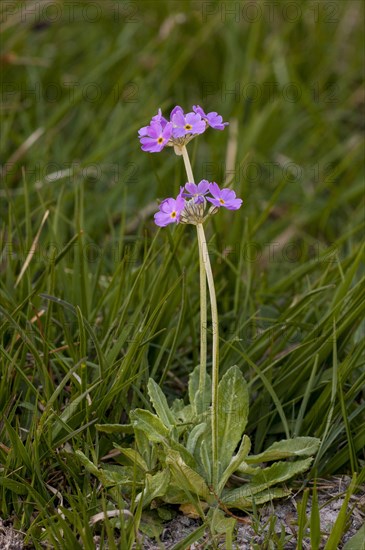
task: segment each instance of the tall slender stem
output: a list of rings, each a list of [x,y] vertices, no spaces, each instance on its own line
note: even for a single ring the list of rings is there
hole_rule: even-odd
[[[204,401],[206,378],[207,350],[207,295],[206,274],[204,264],[204,255],[203,244],[199,236],[198,226],[197,228],[199,251],[200,281],[200,360],[199,383],[199,390],[200,398],[197,402],[199,407],[197,412],[202,413],[205,409],[207,405]],[[187,150],[185,146],[182,146],[182,153],[188,180],[188,182],[193,183],[195,182]]]
[[[218,394],[219,372],[219,336],[218,313],[217,304],[214,281],[209,256],[206,250],[204,253],[204,246],[206,248],[206,239],[204,229],[202,224],[197,224],[197,232],[201,247],[203,251],[203,261],[208,283],[211,308],[212,324],[213,340],[212,363],[212,416],[211,420],[212,432],[212,478],[213,488],[217,491],[219,474],[218,451]]]
[[[194,177],[193,175],[191,166],[190,161],[187,150],[185,145],[184,145],[181,150],[182,150],[182,154],[183,158],[189,184],[190,183],[195,183]]]
[[[212,362],[212,415],[211,419],[212,437],[212,482],[215,490],[218,486],[219,469],[218,456],[218,393],[219,371],[219,336],[218,313],[214,281],[209,256],[207,252],[205,232],[202,224],[196,224],[199,247],[200,273],[201,325],[201,364],[199,384],[200,393],[204,391],[205,385],[207,349],[207,314],[206,291],[206,279],[208,282],[211,308],[213,341]],[[194,183],[194,179],[188,154],[184,145],[182,152],[187,175],[189,182]]]

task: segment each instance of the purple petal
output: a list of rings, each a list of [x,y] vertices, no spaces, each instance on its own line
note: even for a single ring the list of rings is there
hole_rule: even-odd
[[[189,193],[193,195],[197,193],[198,192],[198,188],[196,184],[194,183],[186,183],[185,186],[185,188],[188,192]]]
[[[201,120],[200,122],[194,124],[192,128],[191,133],[196,134],[200,134],[204,133],[207,127],[205,121]]]
[[[141,148],[143,151],[150,152],[159,152],[163,149],[164,145],[165,144],[158,144],[156,140],[156,139],[145,137],[147,138],[141,138]]]
[[[210,193],[216,198],[220,198],[221,191],[217,183],[213,182],[214,183],[210,183],[209,188]]]
[[[232,210],[236,210],[240,208],[242,204],[242,199],[235,199],[224,205],[227,209]]]
[[[166,214],[162,212],[157,212],[154,216],[154,220],[157,226],[164,227],[167,225],[171,223],[174,223],[175,219],[171,218],[170,214]]]
[[[174,127],[172,130],[172,137],[177,138],[183,137],[185,136],[187,132],[186,131],[183,127]]]
[[[160,108],[157,115],[153,116],[151,120],[151,124],[156,122],[160,123],[163,128],[165,127],[168,122],[165,117],[162,116],[162,112]]]
[[[221,207],[222,205],[218,199],[207,197],[207,201],[208,201],[213,204],[213,205],[217,207]]]
[[[141,144],[146,145],[153,145],[157,143],[156,138],[152,138],[152,137],[147,136],[140,138],[140,140]]]
[[[199,105],[193,106],[193,111],[198,114],[203,118],[207,117],[206,116],[206,115],[203,109],[199,106]]]
[[[148,130],[149,126],[144,126],[146,127],[142,127],[138,132],[139,137],[147,136],[148,134]]]
[[[174,210],[175,206],[175,199],[171,198],[166,198],[160,203],[159,207],[161,211],[162,212],[166,213],[170,213]]]
[[[148,136],[155,138],[158,138],[162,133],[162,127],[160,123],[158,122],[152,122],[148,128]]]
[[[174,126],[184,126],[185,124],[185,118],[182,111],[177,111],[172,117],[172,119],[171,119]]]
[[[167,123],[163,130],[162,135],[166,140],[170,139],[170,136],[171,138],[173,128],[172,123]]]
[[[184,112],[182,108],[179,106],[175,106],[172,110],[170,114],[170,120],[172,120],[172,118],[176,113],[180,112],[184,117]]]
[[[178,195],[175,202],[175,210],[179,213],[184,209],[185,205],[185,200],[183,196],[182,195]]]
[[[209,189],[209,182],[206,180],[201,180],[198,185],[196,193],[197,192],[200,194],[205,194]]]
[[[236,197],[236,195],[234,191],[230,189],[226,188],[225,188],[221,190],[221,198],[226,202],[228,202],[235,199]]]
[[[229,124],[227,123],[223,123],[223,119],[221,115],[220,114],[219,116],[217,112],[212,112],[208,113],[206,118],[208,123],[213,129],[222,130]]]
[[[202,121],[201,115],[191,112],[187,114],[185,118],[187,123],[192,125],[197,124]]]

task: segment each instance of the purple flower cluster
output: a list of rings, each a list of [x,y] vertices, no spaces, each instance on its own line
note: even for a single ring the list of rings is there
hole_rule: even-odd
[[[138,132],[142,150],[153,153],[162,151],[165,146],[176,146],[181,147],[187,143],[197,135],[202,134],[209,127],[219,130],[223,130],[228,123],[223,121],[223,117],[216,112],[210,112],[206,114],[202,108],[198,105],[193,107],[193,111],[186,114],[180,106],[174,107],[170,114],[170,120],[167,120],[162,114],[161,109],[159,109],[158,114],[153,117],[148,125],[141,128]]]
[[[186,183],[185,187],[181,187],[179,194],[176,199],[168,198],[162,201],[159,207],[159,211],[155,214],[154,218],[156,225],[164,227],[172,223],[178,223],[182,221],[185,223],[202,223],[204,220],[204,212],[207,200],[212,204],[210,213],[214,213],[221,207],[231,210],[236,210],[240,208],[242,204],[242,199],[236,197],[236,193],[232,190],[227,188],[220,189],[216,182],[211,183],[206,180],[202,180],[199,184],[191,183]]]

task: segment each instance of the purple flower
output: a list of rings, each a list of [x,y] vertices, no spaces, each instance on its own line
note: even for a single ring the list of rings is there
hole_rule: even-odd
[[[188,143],[197,135],[204,133],[208,126],[218,130],[223,130],[228,123],[224,122],[221,116],[216,112],[207,113],[198,105],[193,107],[193,111],[185,114],[181,106],[175,106],[170,113],[170,120],[166,119],[162,114],[161,108],[152,118],[149,125],[142,127],[138,132],[140,141],[142,146],[142,150],[150,152],[160,152],[166,145],[173,146],[176,154],[181,156],[183,147]]]
[[[220,190],[219,186],[214,182],[209,185],[209,190],[213,198],[207,197],[207,200],[217,207],[222,207],[226,208],[230,210],[236,210],[240,208],[242,204],[242,199],[236,198],[236,194],[233,190],[226,188]]]
[[[171,121],[173,116],[177,113],[179,112],[183,114],[184,116],[184,112],[182,108],[183,107],[177,106],[175,106],[172,110],[170,114],[170,121]]]
[[[223,118],[220,114],[219,116],[217,112],[211,112],[207,114],[204,111],[199,105],[195,105],[197,106],[193,106],[193,110],[195,113],[200,115],[202,119],[206,121],[208,125],[214,129],[220,130],[224,130],[225,126],[229,124],[227,122],[223,122]]]
[[[167,144],[172,134],[172,124],[166,122],[165,126],[162,125],[161,122],[155,121],[151,121],[151,123],[149,126],[141,128],[139,132],[140,141],[142,145],[142,150],[153,153],[156,152],[160,152]]]
[[[188,198],[195,198],[194,202],[197,203],[201,203],[205,202],[203,197],[208,193],[209,189],[209,182],[206,180],[201,180],[197,186],[195,183],[188,183],[185,185],[185,189],[189,192],[182,195]]]
[[[178,138],[183,137],[188,134],[200,134],[204,132],[206,128],[206,124],[202,119],[200,115],[192,112],[188,113],[185,115],[181,107],[176,107],[172,112],[171,121],[173,125],[173,129],[172,133],[174,138]]]
[[[164,129],[165,127],[168,123],[167,119],[162,116],[162,113],[161,108],[159,108],[158,113],[158,114],[152,117],[151,121],[150,125],[151,124],[154,122],[159,122]]]
[[[163,200],[159,206],[159,211],[154,216],[154,220],[156,224],[161,227],[164,227],[172,223],[179,223],[181,211],[184,209],[185,204],[185,200],[182,195],[183,187],[181,187],[180,192],[176,199],[170,198]]]

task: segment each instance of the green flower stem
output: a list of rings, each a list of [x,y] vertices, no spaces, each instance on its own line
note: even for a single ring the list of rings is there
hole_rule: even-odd
[[[209,255],[206,250],[206,253],[203,252],[203,261],[207,278],[210,298],[212,321],[213,342],[212,361],[212,415],[211,419],[212,431],[212,481],[214,490],[217,490],[218,484],[219,469],[218,458],[218,394],[219,372],[219,336],[218,313],[217,304],[214,281],[210,262]],[[202,224],[197,224],[197,229],[198,237],[202,251],[206,245],[206,239],[204,229]]]
[[[206,381],[207,348],[207,298],[206,275],[204,264],[203,247],[201,240],[199,238],[199,233],[197,228],[199,248],[200,281],[200,360],[199,383],[199,391],[201,398],[198,402],[200,409],[196,412],[201,413],[206,409],[207,404],[203,402],[204,392]],[[182,151],[188,182],[195,183],[195,182],[187,150],[185,146],[183,146]]]
[[[212,415],[211,419],[212,433],[212,478],[213,488],[217,491],[219,474],[218,453],[218,393],[219,371],[219,339],[218,312],[214,281],[209,256],[207,253],[205,232],[202,224],[196,224],[199,247],[200,278],[201,329],[201,364],[199,384],[199,390],[202,396],[204,394],[206,370],[207,346],[207,311],[206,288],[206,279],[208,282],[211,308],[213,340],[212,375]],[[194,179],[188,154],[185,146],[183,146],[182,153],[189,183],[194,183]]]

